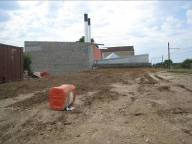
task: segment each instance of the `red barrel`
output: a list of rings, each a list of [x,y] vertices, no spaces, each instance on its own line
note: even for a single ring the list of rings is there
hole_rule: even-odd
[[[58,110],[64,110],[66,107],[71,106],[72,106],[75,100],[75,91],[76,89],[74,85],[64,84],[66,85],[62,85],[58,87],[54,87],[49,90],[49,106],[51,109]]]

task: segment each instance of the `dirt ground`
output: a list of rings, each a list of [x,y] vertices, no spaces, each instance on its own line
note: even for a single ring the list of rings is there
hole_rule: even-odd
[[[179,74],[169,73],[165,71],[159,71],[152,69],[139,68],[137,69],[102,69],[70,74],[58,77],[51,77],[43,79],[24,80],[19,82],[14,82],[0,85],[0,143],[5,144],[82,144],[170,144],[192,144],[192,75],[188,74]],[[68,83],[76,85],[77,89],[77,99],[75,105],[76,109],[72,112],[62,111],[54,111],[48,108],[48,91],[50,87],[58,85]]]

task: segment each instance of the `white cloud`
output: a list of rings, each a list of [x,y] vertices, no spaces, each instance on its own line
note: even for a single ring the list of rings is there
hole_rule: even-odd
[[[152,17],[153,13],[152,9],[148,10],[144,10],[140,11],[139,9],[142,9],[143,4],[146,6],[147,4],[141,3],[127,2],[90,2],[34,2],[28,2],[20,1],[19,4],[21,5],[22,9],[15,12],[11,14],[11,20],[5,24],[5,28],[8,30],[1,34],[5,37],[9,35],[13,38],[10,39],[18,39],[18,38],[23,40],[28,39],[37,39],[42,40],[48,39],[68,41],[72,41],[78,39],[83,33],[84,24],[83,23],[83,13],[88,12],[92,19],[93,38],[97,39],[102,41],[101,42],[105,43],[105,37],[117,37],[122,36],[132,30],[136,28],[140,28],[140,24],[142,24]],[[53,15],[50,13],[55,13],[55,10],[57,15]],[[21,35],[26,37],[19,37]],[[52,7],[52,9],[49,8]]]
[[[170,41],[180,46],[192,44],[189,42],[192,35],[191,31],[192,27],[188,25],[192,24],[192,10],[190,10],[190,6],[192,3],[188,2],[183,3],[185,4],[174,2],[174,8],[173,6],[173,2],[147,1],[136,1],[138,2],[130,1],[104,1],[106,2],[98,1],[72,1],[74,2],[66,1],[18,1],[20,8],[13,11],[9,11],[10,20],[3,23],[0,22],[1,33],[0,38],[1,42],[23,46],[23,42],[26,40],[74,41],[78,40],[84,33],[83,15],[86,11],[92,19],[92,35],[96,42],[105,44],[105,46],[134,45],[137,53],[149,53],[150,55],[157,56],[165,54],[166,50],[167,42]],[[180,12],[186,14],[186,20],[184,16],[179,16]]]
[[[187,22],[190,24],[192,24],[192,9],[188,10],[186,14],[187,16]]]
[[[168,17],[164,20],[166,21],[162,24],[162,27],[161,25],[162,30],[166,32],[167,31],[169,31],[181,28],[182,24],[183,23],[179,20],[173,17]]]

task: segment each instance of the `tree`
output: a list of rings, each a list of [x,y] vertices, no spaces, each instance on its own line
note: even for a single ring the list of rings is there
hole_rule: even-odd
[[[163,67],[164,65],[164,63],[163,62],[159,63],[153,64],[153,66],[159,68],[159,67]]]
[[[85,37],[83,36],[77,41],[80,42],[85,42]],[[91,38],[91,43],[94,43],[95,42],[93,38]]]
[[[182,65],[182,68],[191,68],[192,66],[192,59],[187,59],[183,61],[181,65]]]
[[[78,42],[84,42],[85,37],[83,35],[79,40]]]
[[[32,73],[31,66],[32,61],[31,60],[31,56],[30,55],[25,53],[24,56],[24,70],[27,70],[29,75]]]
[[[164,63],[164,67],[167,68],[171,68],[169,67],[173,64],[172,60],[165,60]]]
[[[91,38],[91,43],[94,43],[95,42],[93,38]]]

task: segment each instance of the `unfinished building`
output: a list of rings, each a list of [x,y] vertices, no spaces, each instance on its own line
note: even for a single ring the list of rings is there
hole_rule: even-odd
[[[148,67],[152,65],[149,62],[149,56],[148,54],[136,55],[135,56],[134,47],[132,46],[118,46],[116,47],[109,47],[106,49],[101,49],[103,59],[96,61],[95,66],[98,67],[104,67],[102,68],[109,67]]]
[[[59,75],[64,73],[67,72],[79,71],[91,69],[93,64],[94,64],[94,61],[100,59],[101,55],[97,54],[99,53],[99,49],[97,48],[95,44],[80,42],[58,42],[38,41],[25,41],[24,45],[25,47],[25,52],[29,54],[31,54],[30,55],[32,59],[32,70],[35,71],[46,71],[54,75]],[[94,53],[97,52],[96,54]]]

